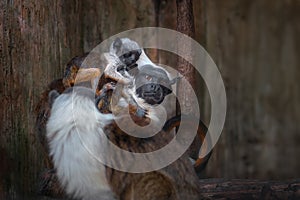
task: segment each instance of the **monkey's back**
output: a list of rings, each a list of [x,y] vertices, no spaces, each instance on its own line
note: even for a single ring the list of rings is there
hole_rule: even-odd
[[[112,189],[120,198],[125,200],[130,199],[159,200],[194,199],[201,199],[199,187],[198,178],[191,163],[186,154],[184,154],[177,160],[168,166],[156,171],[144,173],[131,173],[123,172],[107,167],[106,172],[108,181]],[[105,128],[105,131],[112,142],[119,147],[130,152],[141,153],[151,152],[159,149],[165,146],[172,140],[173,136],[162,131],[154,136],[146,139],[133,137],[126,134],[113,123]],[[125,159],[122,155],[118,155],[114,154],[114,159],[120,159],[121,163]]]

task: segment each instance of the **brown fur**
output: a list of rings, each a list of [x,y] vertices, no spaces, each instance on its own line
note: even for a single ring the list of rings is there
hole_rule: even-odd
[[[171,200],[182,199],[197,200],[201,198],[198,186],[198,179],[193,167],[186,154],[168,166],[160,170],[146,173],[132,173],[122,172],[111,168],[107,168],[107,178],[113,191],[122,199],[127,200],[131,199],[156,200],[165,200],[169,199]],[[162,131],[151,138],[143,139],[130,136],[121,131],[114,123],[106,127],[105,131],[108,135],[109,139],[116,145],[121,148],[128,151],[142,153],[154,151],[159,149],[168,144],[172,138],[171,135]],[[123,159],[120,154],[118,159]],[[113,156],[119,156],[114,154]]]
[[[74,86],[75,81],[76,77],[77,74],[80,68],[82,63],[84,60],[88,55],[88,53],[87,53],[82,56],[77,56],[73,58],[68,62],[66,67],[64,76],[63,80],[63,84],[66,88]]]
[[[38,103],[35,109],[36,117],[36,124],[35,126],[37,131],[38,137],[42,145],[44,154],[45,154],[45,164],[47,168],[52,168],[53,166],[52,162],[48,156],[48,147],[46,137],[46,124],[50,115],[50,104],[48,101],[48,96],[50,92],[50,91],[55,90],[61,93],[65,90],[62,79],[56,79],[49,84],[46,89],[42,94]]]
[[[49,156],[49,152],[48,143],[46,137],[46,124],[49,118],[51,109],[50,104],[48,96],[51,90],[55,90],[61,93],[65,90],[62,79],[58,79],[53,81],[48,85],[46,89],[42,94],[38,103],[35,109],[36,117],[36,123],[35,125],[38,137],[41,144],[45,166],[47,169],[42,173],[41,177],[41,181],[39,184],[39,193],[43,195],[51,196],[56,197],[61,197],[65,196],[64,191],[60,185],[54,170],[53,169],[53,162]]]

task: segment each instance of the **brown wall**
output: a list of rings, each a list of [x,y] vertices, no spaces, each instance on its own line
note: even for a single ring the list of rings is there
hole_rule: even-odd
[[[266,179],[273,178],[286,179],[300,176],[300,162],[297,158],[300,154],[300,104],[299,84],[296,83],[300,78],[300,26],[300,2],[296,0],[242,0],[194,0],[194,10],[196,29],[196,38],[207,50],[218,65],[224,80],[227,92],[228,107],[227,118],[224,131],[215,149],[206,171],[208,177],[247,178],[255,178]],[[21,190],[27,192],[35,191],[38,177],[43,165],[39,151],[40,147],[36,138],[34,128],[34,108],[42,91],[49,81],[62,76],[64,65],[71,57],[90,50],[97,44],[111,35],[131,28],[156,25],[176,29],[176,1],[161,1],[160,9],[156,14],[153,1],[126,0],[116,1],[103,0],[69,1],[58,0],[54,1],[31,1],[9,0],[0,2],[0,62],[1,66],[0,85],[0,124],[0,155],[3,163],[0,168],[0,192]],[[203,111],[206,121],[209,117],[209,97],[201,88],[199,96],[203,96]]]
[[[225,127],[207,170],[209,176],[234,178],[284,179],[300,177],[300,163],[299,159],[300,151],[300,89],[298,81],[300,80],[300,12],[300,1],[279,0],[271,1],[234,0],[220,1],[205,1],[206,15],[206,45],[208,51],[217,64],[224,79],[227,92],[228,111]]]

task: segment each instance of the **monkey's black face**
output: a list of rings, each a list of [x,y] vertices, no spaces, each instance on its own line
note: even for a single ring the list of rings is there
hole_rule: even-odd
[[[124,63],[127,67],[129,67],[135,64],[136,62],[139,58],[142,52],[140,49],[135,50],[129,51],[125,53],[120,56],[119,57],[119,58],[123,64]],[[130,69],[131,68],[127,69],[130,70]]]
[[[137,95],[141,98],[145,100],[148,104],[155,105],[162,103],[165,97],[173,91],[162,85],[155,83],[149,83],[139,87],[136,91]]]
[[[113,49],[113,52],[118,56],[120,60],[125,66],[120,66],[118,70],[119,71],[124,71],[124,70],[128,71],[136,67],[136,62],[139,58],[142,53],[142,51],[137,43],[128,39],[122,39],[125,41],[121,41],[123,40],[119,38],[116,38],[112,45]]]
[[[118,65],[117,71],[121,73],[122,74],[124,74],[125,71],[129,72],[130,70],[133,74],[134,70],[131,70],[137,67],[136,61],[138,60],[142,52],[140,49],[136,50],[130,51],[120,56],[119,57],[120,61],[124,64],[119,66]]]
[[[155,105],[162,103],[165,97],[171,93],[172,93],[172,89],[171,85],[175,83],[173,80],[170,80],[165,70],[161,68],[155,67],[151,65],[145,65],[140,67],[135,79],[136,92],[139,97],[145,100],[148,104]]]

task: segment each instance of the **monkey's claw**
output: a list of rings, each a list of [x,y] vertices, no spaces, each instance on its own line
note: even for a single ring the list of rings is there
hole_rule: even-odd
[[[103,89],[107,90],[106,91],[110,90],[114,90],[116,88],[116,84],[113,82],[109,82],[111,83],[106,83],[103,87]]]
[[[102,98],[107,95],[107,92],[111,90],[115,90],[116,86],[115,83],[111,82],[110,83],[106,83],[100,91],[99,94],[98,98]]]

